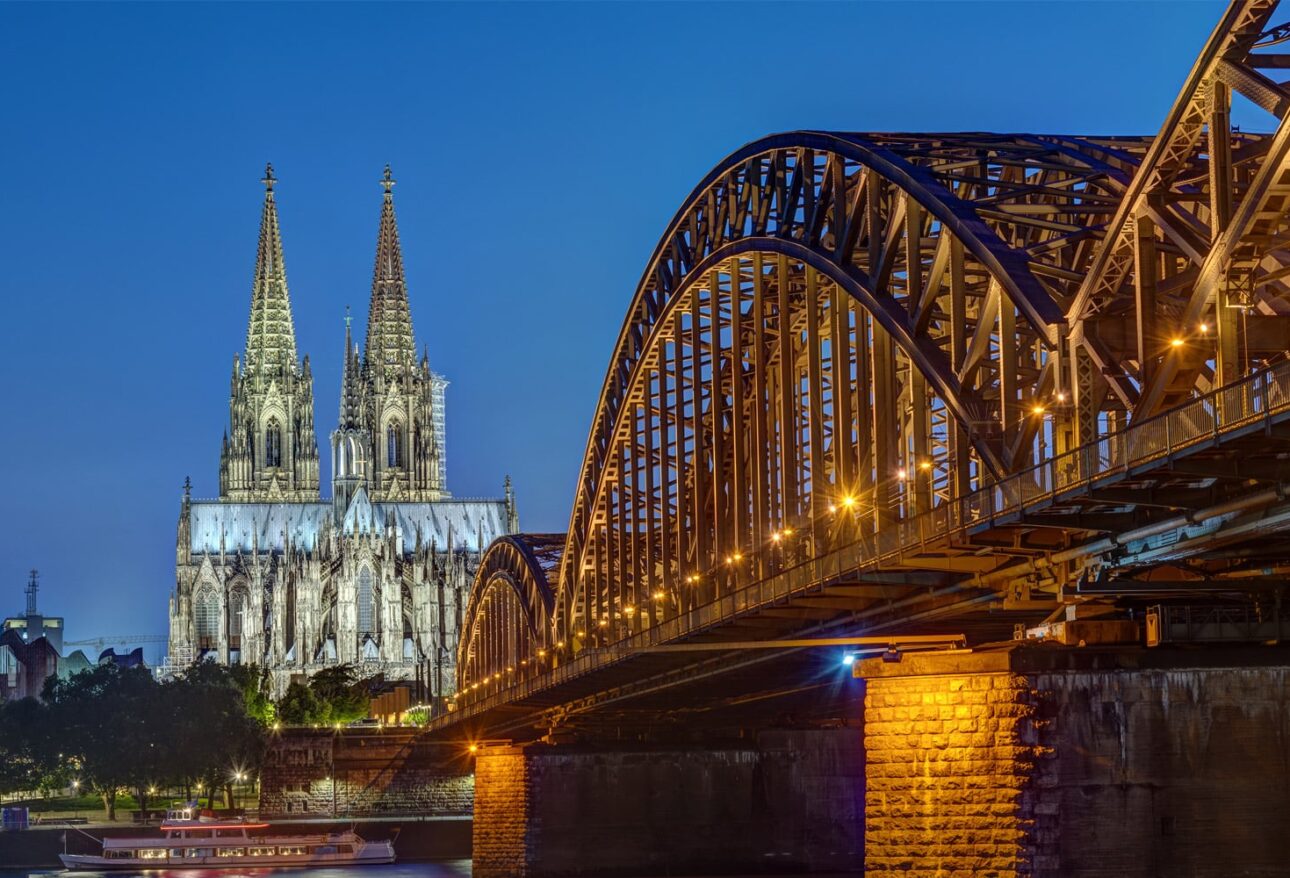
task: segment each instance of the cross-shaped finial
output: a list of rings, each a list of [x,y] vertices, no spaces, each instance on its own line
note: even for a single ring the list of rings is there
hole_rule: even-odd
[[[345,323],[348,331],[350,327],[352,318],[350,311],[350,307],[347,303],[346,308]]]
[[[390,166],[387,162],[385,167],[381,184],[383,187],[386,194],[390,195],[396,182],[393,178]]]
[[[191,491],[191,481],[190,477],[186,476],[184,484],[184,493],[186,497],[190,495]]]
[[[273,169],[271,163],[267,163],[266,166],[265,176],[261,181],[265,187],[267,192],[272,192],[277,180],[274,175]]]

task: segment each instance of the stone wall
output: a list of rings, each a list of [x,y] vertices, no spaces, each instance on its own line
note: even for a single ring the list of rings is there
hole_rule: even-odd
[[[1290,804],[1290,652],[1262,647],[1228,650],[1071,649],[1052,645],[1021,645],[995,651],[935,656],[908,656],[898,665],[866,661],[865,742],[867,750],[866,874],[903,876],[1006,875],[1147,878],[1153,876],[1285,875],[1290,869],[1290,836],[1280,823]]]
[[[810,867],[859,872],[863,854],[863,751],[858,728],[827,730],[766,732],[749,745],[718,749],[616,750],[537,746],[484,750],[477,759],[473,873],[477,878],[585,875],[715,874]]]
[[[261,774],[260,813],[275,816],[331,815],[350,816],[398,814],[454,815],[471,813],[474,789],[470,760],[459,745],[423,742],[415,729],[365,730],[361,729],[327,730],[290,729],[275,736],[265,756]]]

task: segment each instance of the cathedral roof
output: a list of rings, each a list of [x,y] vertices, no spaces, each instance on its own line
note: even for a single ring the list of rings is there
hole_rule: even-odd
[[[390,365],[412,368],[417,360],[392,192],[395,183],[387,164],[381,184],[385,190],[379,225],[376,257],[367,328],[365,356],[368,369]]]
[[[274,373],[293,371],[297,368],[296,344],[277,212],[273,189],[277,181],[273,174],[272,166],[268,164],[264,180],[265,191],[246,344],[246,367],[249,372],[264,371]]]
[[[329,502],[293,503],[234,503],[218,501],[193,501],[190,513],[190,548],[193,553],[220,553],[222,536],[224,552],[278,551],[285,547],[284,533],[294,548],[314,551],[333,524],[332,508]],[[442,550],[451,543],[454,548],[479,552],[494,539],[506,533],[506,505],[504,500],[449,500],[420,503],[371,503],[363,491],[353,500],[342,525],[346,533],[366,533],[372,530],[383,531],[388,516],[392,516],[401,535],[403,552],[410,553],[415,549],[419,530],[422,544],[428,546],[432,541]],[[365,506],[354,508],[360,494]]]

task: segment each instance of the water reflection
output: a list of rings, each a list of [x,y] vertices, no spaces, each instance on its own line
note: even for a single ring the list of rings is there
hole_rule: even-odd
[[[0,878],[39,878],[84,876],[88,878],[261,878],[294,876],[298,878],[386,878],[462,878],[471,874],[470,860],[448,862],[412,863],[355,867],[319,868],[263,869],[234,868],[228,869],[176,869],[142,870],[135,872],[68,872],[60,870],[12,870],[0,869]]]

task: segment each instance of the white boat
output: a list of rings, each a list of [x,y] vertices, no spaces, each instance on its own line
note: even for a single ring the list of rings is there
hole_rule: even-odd
[[[61,854],[60,858],[67,869],[74,871],[91,871],[249,867],[306,867],[387,864],[395,861],[392,841],[366,841],[353,832],[284,836],[259,836],[251,833],[269,828],[268,823],[251,823],[240,820],[215,820],[195,816],[195,808],[168,812],[161,825],[162,837],[104,838],[100,855]]]

